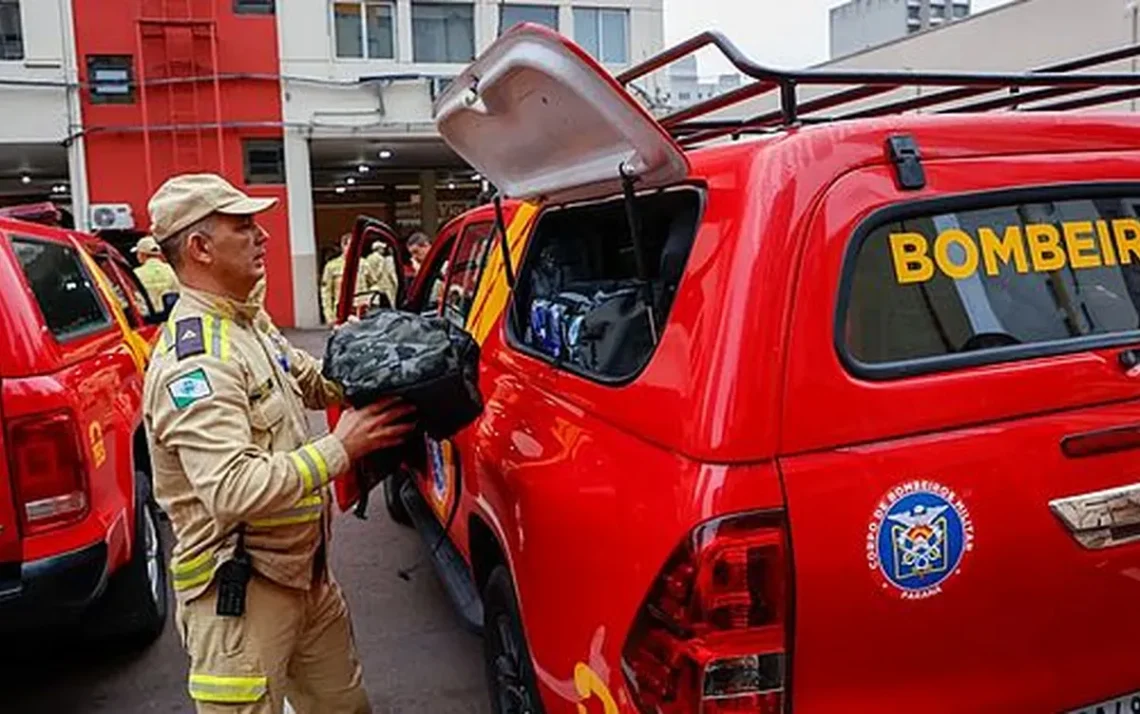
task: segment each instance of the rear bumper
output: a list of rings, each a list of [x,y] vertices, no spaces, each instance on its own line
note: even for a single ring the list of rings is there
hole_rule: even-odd
[[[107,582],[108,552],[106,543],[99,542],[82,549],[20,565],[18,575],[14,572],[6,573],[0,565],[0,630],[7,631],[32,627],[68,623],[75,620],[104,590]]]

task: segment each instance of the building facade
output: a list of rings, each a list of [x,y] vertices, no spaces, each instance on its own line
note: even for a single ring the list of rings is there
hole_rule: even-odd
[[[124,248],[147,229],[146,198],[167,176],[186,171],[217,171],[253,195],[278,197],[283,208],[266,218],[270,233],[268,309],[283,326],[312,326],[319,323],[319,270],[360,213],[382,218],[404,235],[420,228],[431,234],[446,219],[471,205],[485,185],[442,141],[433,128],[431,105],[437,93],[504,30],[523,20],[545,24],[572,38],[613,71],[659,52],[663,42],[662,0],[537,0],[525,3],[493,0],[0,0],[0,101],[7,111],[0,125],[0,205],[51,200],[70,209],[78,226],[98,230]],[[637,89],[649,97],[663,93],[653,77]]]
[[[925,30],[940,27],[947,23],[966,18],[970,13],[970,0],[847,0],[849,1],[830,10],[830,55],[833,59],[874,47],[899,38]]]
[[[703,81],[699,75],[696,55],[690,55],[668,66],[668,87],[667,104],[671,109],[682,108],[709,99],[732,90],[740,86],[743,79],[739,73],[727,73],[718,75],[715,81]]]

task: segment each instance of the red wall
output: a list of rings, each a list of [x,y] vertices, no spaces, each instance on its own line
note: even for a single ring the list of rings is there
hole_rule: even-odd
[[[88,184],[91,203],[130,203],[137,228],[144,231],[150,226],[145,204],[155,189],[170,176],[185,172],[216,172],[250,195],[278,197],[279,205],[260,219],[272,237],[269,248],[267,306],[277,323],[286,327],[294,322],[291,251],[288,230],[288,209],[285,185],[245,185],[242,140],[252,138],[281,138],[282,113],[276,16],[270,15],[234,15],[231,0],[73,0],[80,81],[87,82],[86,57],[91,54],[132,55],[135,82],[146,79],[147,119],[144,123],[142,87],[136,87],[132,104],[94,104],[87,89],[82,94]],[[215,63],[206,25],[140,24],[140,18],[156,19],[187,18],[187,4],[194,19],[213,19],[217,59]],[[209,76],[219,75],[219,102],[215,100],[213,81],[159,85],[152,82],[168,77]],[[220,153],[215,124],[219,105],[222,130]],[[161,126],[188,127],[177,135]],[[143,138],[150,134],[149,163]]]

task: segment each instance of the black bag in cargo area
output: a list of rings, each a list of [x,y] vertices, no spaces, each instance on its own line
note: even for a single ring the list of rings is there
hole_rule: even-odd
[[[396,396],[416,407],[417,430],[399,447],[374,452],[363,458],[357,470],[360,499],[355,512],[363,518],[370,490],[405,464],[414,468],[423,466],[424,452],[423,434],[439,441],[451,437],[482,414],[483,401],[478,388],[479,346],[469,334],[443,319],[387,310],[355,322],[345,324],[331,334],[326,344],[322,372],[325,377],[341,385],[348,403],[355,408],[363,408],[385,397]]]

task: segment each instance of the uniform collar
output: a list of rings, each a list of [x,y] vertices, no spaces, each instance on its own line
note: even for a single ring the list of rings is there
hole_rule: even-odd
[[[259,292],[256,288],[251,296],[245,301],[240,301],[208,292],[187,287],[183,287],[180,301],[187,301],[190,305],[203,311],[215,314],[221,317],[246,323],[252,323],[262,308],[262,304],[259,298]]]

